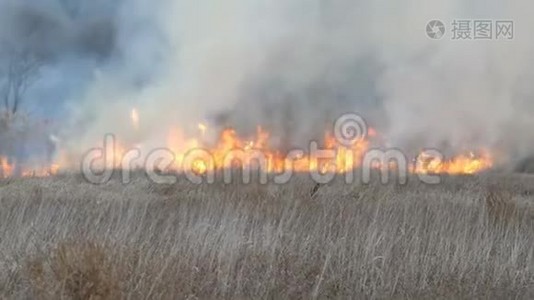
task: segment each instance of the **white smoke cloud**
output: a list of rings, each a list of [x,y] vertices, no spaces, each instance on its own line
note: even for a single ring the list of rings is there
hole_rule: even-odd
[[[269,128],[276,134],[302,140],[317,138],[337,115],[343,112],[359,111],[388,137],[390,144],[407,148],[437,147],[450,152],[487,147],[503,152],[503,159],[524,157],[534,150],[529,128],[534,107],[529,99],[534,93],[531,87],[533,41],[528,31],[534,25],[527,13],[534,7],[526,0],[504,3],[500,1],[437,1],[411,0],[394,3],[387,1],[314,0],[261,1],[257,0],[203,1],[169,0],[163,1],[125,0],[118,4],[113,23],[116,35],[105,63],[96,65],[90,86],[81,97],[72,97],[67,131],[63,132],[68,145],[81,151],[93,146],[105,133],[112,132],[125,139],[151,143],[164,142],[167,129],[172,126],[186,128],[196,126],[197,122],[217,116],[217,122],[252,131],[258,124]],[[514,20],[514,40],[451,41],[451,22],[456,19]],[[442,40],[430,40],[425,34],[426,23],[434,19],[442,20],[448,28]],[[133,106],[139,109],[143,124],[141,131],[132,132],[128,114]]]

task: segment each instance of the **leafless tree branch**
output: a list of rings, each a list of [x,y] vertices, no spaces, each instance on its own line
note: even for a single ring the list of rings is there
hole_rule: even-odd
[[[2,59],[3,66],[0,69],[0,95],[3,100],[3,110],[9,114],[15,115],[19,110],[25,94],[29,87],[38,79],[39,73],[42,63],[38,56],[32,53],[31,49],[19,49],[6,47],[3,52]]]

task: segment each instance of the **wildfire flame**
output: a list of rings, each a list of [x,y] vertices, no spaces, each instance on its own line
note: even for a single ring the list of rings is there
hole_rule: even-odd
[[[310,172],[314,171],[325,172],[345,173],[361,167],[362,160],[374,141],[381,138],[379,132],[373,128],[369,128],[366,139],[357,142],[350,146],[346,146],[339,143],[332,132],[326,132],[320,148],[326,150],[334,150],[335,155],[326,159],[321,159],[303,151],[291,156],[278,150],[276,146],[271,145],[271,133],[258,126],[254,135],[249,138],[242,138],[235,129],[231,128],[224,129],[218,133],[210,128],[204,123],[198,123],[198,137],[188,137],[180,128],[173,128],[168,131],[165,147],[174,153],[174,161],[172,168],[176,170],[189,170],[199,174],[221,169],[230,168],[240,163],[252,164],[263,167],[262,170],[271,173],[281,173],[290,168],[294,172]],[[483,150],[477,153],[472,152],[461,154],[446,160],[438,160],[423,153],[418,156],[415,166],[409,169],[414,173],[425,174],[475,174],[490,169],[493,165],[493,159],[489,151]],[[0,157],[0,177],[25,176],[32,176],[41,177],[56,174],[61,170],[67,170],[73,167],[74,162],[67,162],[63,159],[59,162],[43,168],[23,168],[10,161],[7,157]],[[114,168],[123,168],[122,159],[128,147],[117,140],[112,152],[106,154],[113,157]],[[211,155],[209,160],[197,159],[187,164],[187,155],[196,149],[204,149]],[[140,125],[140,118],[138,110],[134,108],[130,113],[133,130],[138,130]],[[211,143],[205,142],[209,132],[211,136],[217,136],[216,140]],[[388,162],[388,168],[395,168],[395,163]],[[237,153],[235,158],[227,156],[230,152]],[[374,162],[373,167],[378,168],[383,166]],[[262,157],[258,160],[258,153],[262,153]],[[19,173],[15,171],[21,169]]]
[[[0,156],[0,178],[6,178],[18,176],[19,177],[45,177],[57,174],[60,170],[60,165],[56,163],[51,164],[47,166],[29,167],[21,165],[22,166],[18,166],[16,162],[11,161],[8,157],[4,156]]]
[[[9,177],[13,176],[14,167],[9,161],[7,157],[4,157],[0,156],[0,177]]]
[[[198,126],[198,128],[200,132],[202,137],[204,137],[206,134],[208,129],[207,125],[206,125],[203,123],[199,123]]]
[[[323,139],[322,150],[334,150],[335,156],[323,160],[308,153],[303,153],[294,157],[289,157],[274,147],[270,143],[271,134],[259,126],[254,136],[248,139],[241,138],[234,128],[228,128],[220,132],[215,143],[207,145],[197,138],[186,138],[180,129],[174,129],[169,132],[166,147],[176,154],[173,168],[177,170],[189,170],[199,174],[204,174],[210,171],[233,167],[236,160],[240,163],[263,165],[263,170],[270,173],[281,173],[288,169],[300,173],[316,171],[325,172],[345,173],[361,167],[362,160],[371,146],[371,139],[379,135],[375,129],[371,128],[367,139],[360,141],[349,147],[339,144],[332,132],[327,132]],[[478,155],[473,152],[459,155],[447,160],[437,160],[421,154],[415,168],[410,169],[413,173],[432,174],[475,174],[491,168],[494,162],[488,151],[483,151]],[[186,156],[190,151],[198,148],[205,149],[210,153],[210,160],[197,159],[187,166],[184,165]],[[207,125],[200,123],[198,128],[202,136],[206,135],[210,129]],[[259,152],[266,161],[255,161]],[[397,164],[388,161],[388,167],[395,168]],[[373,167],[378,168],[383,166],[374,162]],[[235,157],[228,155],[233,152]],[[232,152],[237,149],[243,151]]]
[[[467,175],[475,174],[493,167],[493,160],[488,151],[482,151],[482,154],[476,155],[473,151],[466,155],[459,155],[447,161],[442,161],[425,155],[424,153],[420,154],[418,163],[415,170],[416,173],[427,174],[431,173],[438,174],[445,174],[456,175],[469,174]]]
[[[132,125],[135,130],[137,130],[139,129],[140,121],[139,113],[137,109],[135,108],[133,108],[130,113],[130,117],[132,122]]]

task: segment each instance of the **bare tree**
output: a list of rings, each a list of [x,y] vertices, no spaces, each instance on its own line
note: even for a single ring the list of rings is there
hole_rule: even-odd
[[[32,51],[30,47],[10,47],[8,43],[1,43],[0,48],[0,159],[0,163],[13,163],[17,161],[25,141],[28,129],[28,121],[25,114],[20,114],[20,109],[28,89],[39,77],[39,71],[42,65],[42,60]],[[16,168],[13,173],[18,173],[19,164],[15,164]],[[7,174],[1,174],[4,170],[0,170],[0,178]]]
[[[13,172],[16,173],[25,159],[29,150],[29,142],[32,132],[43,127],[32,125],[27,114],[23,113],[22,105],[27,98],[27,91],[39,78],[41,68],[47,60],[47,48],[42,46],[42,32],[47,25],[39,14],[33,14],[17,8],[11,11],[15,19],[11,30],[3,32],[0,38],[0,160],[7,161],[16,166]]]
[[[42,64],[38,56],[28,49],[7,49],[3,58],[3,65],[0,71],[0,98],[2,102],[3,110],[8,114],[12,116],[18,112],[27,90],[38,78],[39,70]]]

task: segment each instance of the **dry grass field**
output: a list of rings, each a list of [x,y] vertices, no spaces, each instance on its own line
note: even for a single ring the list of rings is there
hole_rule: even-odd
[[[321,299],[329,298],[422,299],[454,298],[459,299],[532,299],[534,294],[534,184],[529,176],[510,176],[450,177],[440,185],[430,186],[412,181],[407,185],[346,185],[340,181],[314,189],[314,183],[304,178],[296,178],[288,185],[231,184],[195,185],[183,181],[171,186],[157,185],[138,175],[131,184],[125,185],[116,180],[102,186],[89,185],[78,175],[61,175],[53,178],[0,180],[0,296],[7,299]]]

